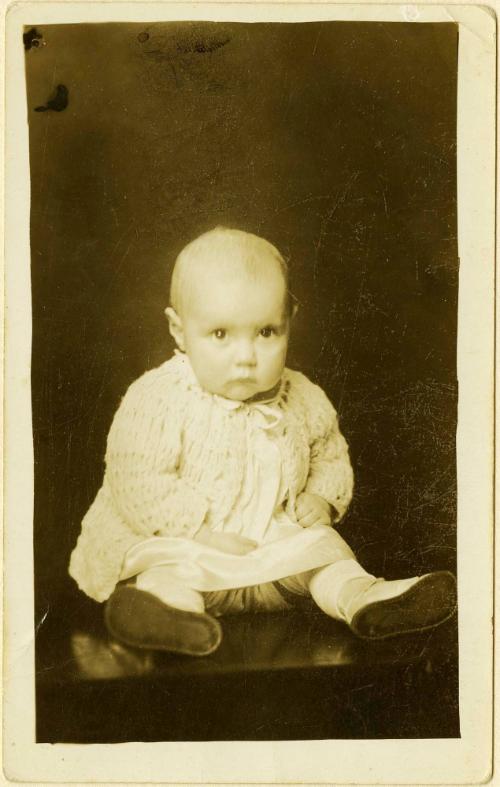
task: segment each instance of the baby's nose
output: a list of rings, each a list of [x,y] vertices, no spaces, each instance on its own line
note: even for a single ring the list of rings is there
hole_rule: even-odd
[[[247,340],[243,340],[238,343],[236,350],[236,360],[239,365],[251,366],[255,365],[256,361],[256,356],[254,344],[252,341]]]

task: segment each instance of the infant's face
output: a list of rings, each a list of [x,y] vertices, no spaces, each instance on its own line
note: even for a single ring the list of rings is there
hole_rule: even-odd
[[[285,309],[285,284],[279,265],[273,265],[261,272],[257,278],[244,275],[230,279],[221,275],[202,275],[197,279],[192,296],[182,318],[183,344],[201,388],[229,399],[243,401],[273,388],[279,381],[285,365],[288,342],[289,321]]]

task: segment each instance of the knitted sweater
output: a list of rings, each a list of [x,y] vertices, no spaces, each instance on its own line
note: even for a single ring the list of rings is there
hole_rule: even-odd
[[[125,554],[130,547],[153,535],[193,538],[203,523],[210,525],[224,520],[237,507],[248,459],[247,416],[249,403],[232,410],[222,406],[219,398],[201,389],[185,356],[178,354],[159,367],[147,372],[130,386],[115,415],[108,437],[103,484],[83,521],[80,536],[71,557],[69,572],[83,592],[98,601],[107,600],[119,578]],[[322,389],[298,372],[285,369],[275,403],[283,414],[276,437],[282,457],[282,474],[288,490],[287,511],[293,520],[296,496],[303,490],[320,495],[338,511],[337,522],[344,514],[352,497],[353,476],[346,442],[339,430],[336,413]]]

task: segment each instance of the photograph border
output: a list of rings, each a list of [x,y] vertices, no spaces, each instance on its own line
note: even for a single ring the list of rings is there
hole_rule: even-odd
[[[407,784],[484,784],[492,769],[493,653],[491,622],[493,613],[493,542],[495,259],[496,18],[490,9],[477,5],[426,5],[416,6],[319,3],[194,3],[98,2],[12,3],[6,14],[5,238],[4,277],[5,286],[4,437],[4,772],[8,779],[27,782],[81,782]],[[35,744],[33,588],[33,445],[31,415],[31,298],[29,224],[30,193],[24,52],[20,45],[23,26],[106,21],[129,22],[179,21],[188,19],[215,21],[364,21],[455,22],[459,25],[458,110],[458,245],[460,262],[457,354],[459,391],[457,443],[460,702],[461,739],[442,740],[360,740],[255,742],[84,744]]]

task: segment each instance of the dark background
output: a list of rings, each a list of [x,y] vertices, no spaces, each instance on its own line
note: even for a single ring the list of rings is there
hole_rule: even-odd
[[[301,302],[288,361],[323,386],[338,409],[342,429],[350,445],[356,480],[355,499],[340,529],[367,568],[388,578],[440,568],[454,570],[456,554],[456,320],[458,277],[456,210],[456,119],[457,27],[452,24],[370,23],[245,24],[188,23],[55,25],[36,28],[41,38],[26,53],[30,139],[33,330],[32,382],[35,461],[35,557],[37,614],[83,600],[66,570],[82,519],[101,482],[106,435],[121,396],[135,377],[169,357],[173,348],[164,316],[171,267],[177,253],[192,238],[220,222],[264,235],[290,259],[293,291]],[[60,83],[69,89],[66,109],[40,111]]]

